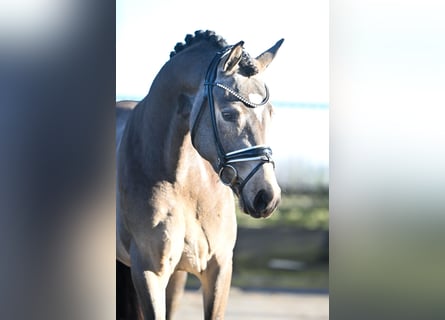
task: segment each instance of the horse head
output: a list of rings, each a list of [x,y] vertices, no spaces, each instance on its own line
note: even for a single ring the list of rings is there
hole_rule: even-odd
[[[243,42],[225,48],[216,54],[209,66],[204,80],[193,105],[190,120],[192,143],[201,156],[210,162],[224,184],[230,186],[240,199],[240,207],[254,218],[269,217],[279,204],[281,196],[281,191],[276,179],[271,148],[267,146],[267,135],[273,112],[273,108],[269,101],[269,93],[267,87],[262,79],[263,72],[274,58],[283,41],[283,39],[254,59],[243,49]]]

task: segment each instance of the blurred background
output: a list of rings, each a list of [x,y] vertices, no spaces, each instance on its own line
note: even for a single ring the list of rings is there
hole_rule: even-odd
[[[245,289],[258,289],[328,293],[329,244],[329,1],[278,1],[272,6],[265,8],[252,1],[227,1],[211,10],[206,1],[194,0],[185,2],[177,0],[159,1],[116,1],[116,100],[131,99],[140,100],[147,94],[153,78],[168,58],[176,43],[183,41],[186,35],[197,30],[212,30],[226,39],[229,44],[244,40],[246,50],[253,56],[257,56],[281,38],[285,38],[285,42],[264,77],[271,91],[271,101],[275,108],[275,113],[269,142],[273,149],[278,181],[283,190],[282,202],[277,212],[268,220],[257,220],[238,211],[238,240],[235,248],[233,286]],[[188,285],[190,289],[199,287],[199,281],[190,275]],[[248,17],[248,23],[240,17]],[[229,15],[235,18],[228,20]]]

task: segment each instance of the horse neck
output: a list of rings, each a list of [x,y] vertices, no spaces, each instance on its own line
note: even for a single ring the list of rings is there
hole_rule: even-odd
[[[148,94],[136,109],[134,117],[135,121],[141,121],[137,138],[140,142],[141,152],[140,157],[143,170],[153,176],[154,167],[158,169],[157,174],[164,179],[172,181],[176,179],[177,171],[181,157],[196,154],[197,160],[201,159],[191,145],[189,134],[189,119],[181,111],[180,96],[194,97],[197,92],[212,58],[216,54],[216,49],[211,50],[198,45],[177,54],[174,58],[167,62],[155,78]],[[154,153],[154,149],[160,151]]]

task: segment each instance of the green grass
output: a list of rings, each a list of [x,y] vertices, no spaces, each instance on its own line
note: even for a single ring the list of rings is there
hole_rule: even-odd
[[[323,265],[300,271],[294,271],[263,269],[259,270],[245,269],[234,272],[232,280],[232,286],[250,288],[254,287],[261,288],[290,289],[325,289],[329,287],[329,278],[328,267],[327,265]]]
[[[275,226],[283,226],[307,229],[313,230],[317,229],[328,230],[329,224],[329,195],[327,191],[323,192],[304,193],[283,193],[281,202],[276,212],[270,217],[266,219],[254,219],[237,208],[237,213],[238,225],[242,227],[255,228],[259,228]]]

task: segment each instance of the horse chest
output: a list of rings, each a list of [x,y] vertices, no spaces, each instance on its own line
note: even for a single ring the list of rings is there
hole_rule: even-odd
[[[177,267],[177,269],[183,270],[192,273],[196,274],[201,272],[207,268],[207,263],[214,258],[219,258],[223,256],[231,256],[236,238],[236,221],[228,211],[226,215],[218,215],[212,212],[215,216],[210,219],[204,219],[201,221],[195,217],[191,218],[187,221],[184,239],[184,245],[182,255]]]
[[[184,246],[181,258],[178,264],[177,269],[183,270],[192,273],[199,273],[206,269],[208,261],[211,255],[211,251],[208,244],[204,238],[198,237],[186,237],[184,242]]]

